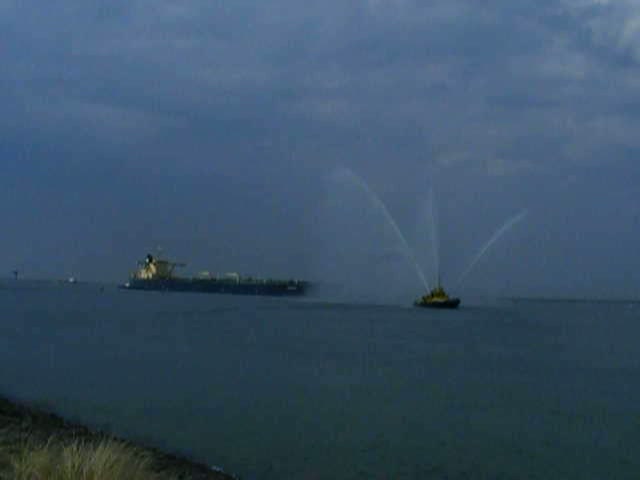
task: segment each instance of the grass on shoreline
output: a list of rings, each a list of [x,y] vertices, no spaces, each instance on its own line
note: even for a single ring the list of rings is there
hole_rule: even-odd
[[[236,478],[217,469],[187,458],[127,440],[68,421],[55,414],[35,406],[10,400],[0,395],[0,480],[232,480]]]
[[[116,480],[120,479],[135,480],[169,480],[173,477],[156,473],[153,468],[153,459],[147,452],[117,440],[103,439],[96,441],[77,440],[66,442],[51,436],[44,444],[28,439],[18,446],[3,446],[0,450],[0,463],[2,470],[0,477],[15,480]]]

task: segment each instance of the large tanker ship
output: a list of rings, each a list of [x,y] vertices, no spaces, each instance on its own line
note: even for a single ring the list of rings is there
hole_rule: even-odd
[[[253,295],[288,296],[303,295],[309,287],[309,283],[301,280],[289,280],[267,279],[240,276],[238,273],[227,273],[220,276],[214,275],[204,272],[195,277],[179,277],[173,274],[175,269],[185,265],[154,257],[149,253],[144,260],[139,263],[139,267],[131,276],[128,282],[122,285],[121,288],[133,290],[145,290],[191,292],[232,294]]]

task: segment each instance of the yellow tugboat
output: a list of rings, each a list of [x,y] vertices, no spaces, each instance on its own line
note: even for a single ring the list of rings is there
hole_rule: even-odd
[[[430,291],[430,292],[414,302],[414,305],[418,307],[433,308],[453,309],[458,307],[460,303],[460,298],[450,298],[439,283],[438,286]]]

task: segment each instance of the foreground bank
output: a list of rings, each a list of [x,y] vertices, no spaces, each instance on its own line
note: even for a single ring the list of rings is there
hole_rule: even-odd
[[[234,477],[200,463],[152,448],[142,446],[104,433],[91,430],[85,426],[68,422],[54,414],[0,397],[0,478],[18,479],[25,478],[41,478],[43,474],[52,473],[51,469],[62,467],[62,458],[66,459],[64,468],[68,471],[95,469],[99,471],[95,478],[110,478],[118,480],[117,472],[126,472],[126,478],[134,478],[142,480],[233,480]],[[77,477],[56,475],[56,478],[68,478],[72,480]]]

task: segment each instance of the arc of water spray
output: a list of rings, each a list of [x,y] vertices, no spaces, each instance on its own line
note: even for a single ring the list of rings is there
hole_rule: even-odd
[[[436,220],[436,215],[435,200],[433,190],[431,187],[429,193],[430,207],[429,211],[430,215],[431,229],[432,251],[433,258],[436,276],[436,281],[439,286],[440,280],[439,248],[439,240],[436,227],[438,222]]]
[[[502,236],[516,224],[526,217],[528,213],[525,209],[510,219],[494,233],[492,237],[486,242],[473,259],[468,268],[463,272],[457,283],[458,287],[465,278],[493,244]]]
[[[405,255],[414,267],[418,276],[422,282],[426,290],[430,290],[428,283],[412,251],[398,226],[385,205],[375,192],[369,187],[365,181],[349,169],[341,168],[338,172],[340,176],[345,176],[353,181],[356,185],[360,187],[381,211],[386,220],[392,227],[398,239],[401,243],[403,247]]]

